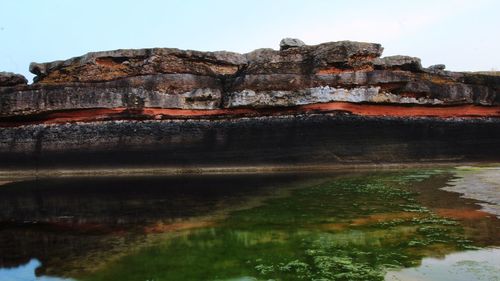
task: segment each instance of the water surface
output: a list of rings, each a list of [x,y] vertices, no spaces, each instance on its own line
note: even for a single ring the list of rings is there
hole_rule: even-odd
[[[448,191],[464,177],[463,169],[413,169],[382,171],[343,171],[327,173],[303,173],[184,176],[69,178],[51,178],[18,181],[14,179],[4,181],[0,188],[0,280],[331,280],[443,280],[443,272],[454,272],[468,280],[496,280],[500,267],[498,260],[500,240],[499,234],[500,220],[481,205],[480,197],[463,198],[463,193]],[[488,168],[488,179],[499,175]],[[476,190],[481,188],[481,180],[475,180]]]

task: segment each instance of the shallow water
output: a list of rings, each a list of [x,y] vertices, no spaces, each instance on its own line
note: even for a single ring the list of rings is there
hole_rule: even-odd
[[[299,174],[295,173],[194,176],[69,178],[57,178],[18,181],[10,179],[0,186],[0,280],[289,280],[443,280],[455,273],[466,280],[497,280],[499,269],[500,221],[496,216],[481,209],[481,201],[462,197],[460,193],[446,191],[464,176],[456,168],[336,172],[319,174]],[[474,180],[475,188],[481,189],[481,180]],[[488,174],[489,181],[498,175]]]

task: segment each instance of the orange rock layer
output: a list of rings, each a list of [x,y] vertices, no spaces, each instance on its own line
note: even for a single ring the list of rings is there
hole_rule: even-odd
[[[332,102],[326,103],[305,105],[288,108],[259,109],[249,108],[203,110],[175,109],[147,108],[133,110],[122,107],[107,109],[78,109],[54,112],[29,117],[29,119],[5,120],[0,120],[0,126],[9,127],[30,124],[53,124],[71,122],[87,122],[111,120],[126,120],[130,119],[149,120],[205,118],[231,118],[260,116],[287,115],[311,113],[340,113],[371,117],[395,117],[402,118],[423,117],[446,118],[500,118],[500,106],[459,105],[455,106],[413,106],[391,105],[359,104],[344,102]]]

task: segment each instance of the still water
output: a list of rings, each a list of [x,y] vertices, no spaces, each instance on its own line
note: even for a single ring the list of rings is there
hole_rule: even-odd
[[[50,281],[75,280],[309,280],[500,280],[500,221],[498,211],[500,172],[498,167],[460,167],[452,168],[387,170],[383,171],[342,171],[318,174],[299,173],[187,176],[53,178],[23,180],[13,179],[0,181],[0,280],[39,280]]]

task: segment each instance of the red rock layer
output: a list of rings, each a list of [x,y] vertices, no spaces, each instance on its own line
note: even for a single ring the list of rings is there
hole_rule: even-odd
[[[147,120],[181,119],[202,118],[228,118],[298,114],[311,113],[340,113],[371,117],[398,117],[402,118],[415,117],[456,118],[500,118],[500,106],[485,106],[469,105],[447,106],[412,106],[390,105],[359,104],[344,102],[327,103],[298,106],[291,108],[253,109],[248,108],[230,109],[200,110],[178,109],[144,108],[137,111],[122,107],[109,109],[79,109],[47,113],[20,119],[4,118],[0,119],[0,127],[11,127],[29,124],[53,124],[71,122],[86,122],[112,120],[128,120],[132,119]]]

